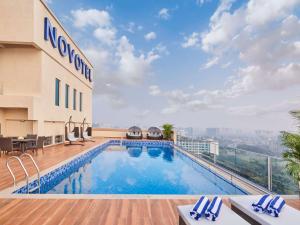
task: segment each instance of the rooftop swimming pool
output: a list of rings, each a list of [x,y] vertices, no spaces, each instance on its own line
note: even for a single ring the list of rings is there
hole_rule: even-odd
[[[41,179],[41,193],[54,194],[162,194],[166,195],[171,194],[246,194],[243,190],[227,181],[203,167],[184,154],[174,149],[170,143],[164,142],[158,142],[124,141],[121,143],[118,141],[112,141],[94,149],[75,159],[63,166],[45,175]],[[23,193],[27,189],[24,187],[16,191],[16,193]],[[36,185],[36,181],[30,185]]]

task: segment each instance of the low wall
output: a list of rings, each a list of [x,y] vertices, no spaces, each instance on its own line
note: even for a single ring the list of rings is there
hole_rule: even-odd
[[[115,138],[126,138],[127,129],[123,129],[109,128],[93,128],[92,135],[93,133],[93,137],[98,137]],[[148,131],[144,130],[141,132],[143,133],[143,137],[146,138],[147,132]]]
[[[127,129],[111,128],[93,128],[92,135],[93,137],[116,138],[126,138]],[[147,138],[147,130],[142,130],[143,138]],[[176,134],[174,131],[173,137],[174,143],[176,140]]]

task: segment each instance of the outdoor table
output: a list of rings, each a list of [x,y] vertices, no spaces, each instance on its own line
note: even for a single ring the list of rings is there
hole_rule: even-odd
[[[21,152],[24,153],[26,149],[26,144],[32,142],[36,142],[36,139],[14,139],[12,140],[14,144],[20,144],[21,148]]]

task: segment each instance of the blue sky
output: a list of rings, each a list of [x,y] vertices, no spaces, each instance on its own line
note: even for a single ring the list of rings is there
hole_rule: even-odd
[[[93,120],[104,126],[129,126],[135,124],[143,126],[159,125],[168,121],[178,127],[186,126],[201,127],[221,127],[276,130],[295,129],[295,122],[288,113],[289,110],[300,109],[299,88],[300,84],[300,34],[296,31],[300,29],[299,14],[300,0],[275,0],[271,1],[257,0],[242,1],[234,0],[164,0],[141,1],[137,0],[113,1],[79,0],[75,1],[61,0],[47,0],[48,4],[74,39],[92,62],[95,68],[94,75],[95,79],[93,103]]]

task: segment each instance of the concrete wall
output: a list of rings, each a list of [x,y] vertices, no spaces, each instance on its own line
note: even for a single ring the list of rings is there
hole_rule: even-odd
[[[34,14],[33,12],[34,8],[32,7],[34,0],[1,0],[0,3],[0,42],[9,43],[29,43],[33,42],[33,33],[34,35],[33,28],[33,18]]]
[[[66,32],[57,19],[41,0],[0,0],[0,121],[2,128],[2,133],[7,136],[23,136],[29,133],[34,133],[47,136],[64,135],[64,126],[71,115],[74,121],[80,123],[86,116],[87,122],[92,123],[92,83],[88,80],[69,61],[68,56],[62,57],[57,48],[53,48],[50,41],[44,41],[44,17],[49,18],[51,24],[57,28],[57,36],[62,35],[76,52],[85,62],[92,69],[93,69],[87,58],[85,57],[76,44]],[[60,105],[55,107],[55,79],[60,79]],[[65,86],[67,83],[70,87],[69,92],[69,108],[65,108]],[[73,91],[74,87],[77,91],[76,102],[76,110],[73,110]],[[81,91],[83,95],[83,103],[81,113],[79,110],[79,94]]]

